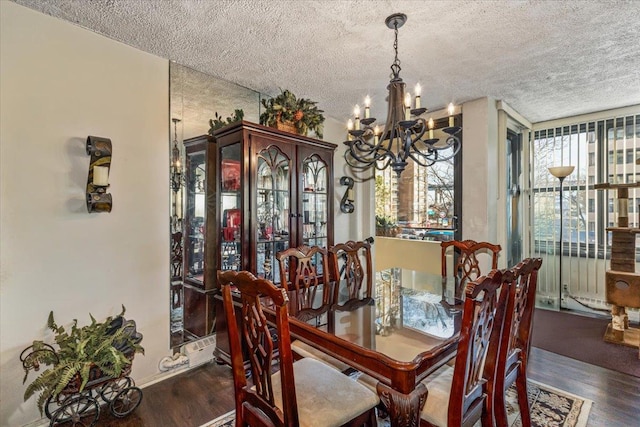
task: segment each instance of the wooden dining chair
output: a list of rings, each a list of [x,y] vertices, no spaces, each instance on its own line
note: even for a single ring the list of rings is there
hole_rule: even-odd
[[[355,242],[351,240],[344,243],[337,244],[329,248],[329,263],[331,271],[331,279],[334,283],[332,306],[334,310],[344,311],[351,310],[370,303],[373,296],[373,280],[371,246],[369,240]]]
[[[320,326],[322,315],[330,310],[331,286],[329,280],[328,254],[326,249],[318,246],[302,246],[290,248],[275,254],[279,264],[281,283],[284,288],[291,292],[290,314],[298,319],[307,322],[316,318],[316,326]]]
[[[235,393],[236,427],[282,426],[291,427],[376,426],[375,406],[380,402],[377,394],[332,368],[312,358],[304,358],[294,363],[291,348],[288,309],[288,294],[285,289],[276,287],[271,281],[257,278],[248,272],[218,271],[217,276],[222,292],[223,304],[229,330],[229,341]],[[270,300],[269,307],[274,311],[275,323],[275,337],[272,330],[272,325],[268,325],[262,302],[265,298]],[[249,361],[249,369],[253,384],[248,384],[243,361],[243,345]],[[279,372],[272,373],[274,366],[279,366]],[[232,287],[236,296],[232,295]]]
[[[530,346],[530,341],[537,283],[537,275],[543,260],[539,258],[527,258],[515,266],[510,272],[510,281],[501,294],[505,308],[500,331],[499,347],[491,350],[498,352],[494,355],[490,354],[487,359],[491,361],[485,369],[485,374],[488,384],[488,394],[493,397],[488,404],[493,408],[490,412],[495,419],[496,426],[507,425],[507,414],[505,398],[506,391],[515,381],[518,403],[523,427],[531,426],[530,410],[527,394],[527,363]]]
[[[486,382],[483,376],[483,369],[489,348],[499,346],[499,334],[492,334],[493,329],[500,326],[495,323],[496,316],[500,317],[500,310],[505,308],[498,305],[497,293],[503,282],[503,272],[493,269],[487,276],[483,276],[467,283],[461,323],[460,337],[454,367],[444,365],[421,382],[426,386],[428,391],[425,405],[421,413],[421,426],[472,426],[480,419],[483,427],[492,427],[490,414],[488,412]]]
[[[491,257],[491,269],[497,269],[498,256],[502,246],[486,242],[477,242],[473,240],[466,240],[462,241],[452,240],[454,241],[441,242],[442,293],[443,299],[445,301],[447,283],[449,279],[447,268],[447,255],[450,253],[449,248],[453,248],[454,263],[453,268],[454,290],[454,305],[461,304],[464,297],[464,292],[467,282],[474,280],[482,275],[480,264],[478,257],[481,253],[488,253]]]

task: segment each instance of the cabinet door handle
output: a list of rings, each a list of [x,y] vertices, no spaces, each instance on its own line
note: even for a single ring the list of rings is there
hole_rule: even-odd
[[[295,218],[299,215],[295,213],[290,213],[290,218]]]

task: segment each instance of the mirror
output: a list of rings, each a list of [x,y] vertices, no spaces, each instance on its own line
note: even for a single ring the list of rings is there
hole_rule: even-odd
[[[171,321],[171,347],[177,347],[186,342],[199,339],[214,332],[213,294],[215,290],[203,284],[204,258],[204,225],[206,221],[206,184],[207,142],[206,137],[210,128],[210,120],[216,118],[216,113],[224,119],[231,117],[236,109],[243,109],[244,120],[258,122],[260,111],[260,93],[171,62],[170,67],[170,116],[171,136],[170,141],[171,201],[170,233],[171,237],[170,307]],[[199,148],[185,150],[185,140],[189,146],[197,139],[203,141]]]

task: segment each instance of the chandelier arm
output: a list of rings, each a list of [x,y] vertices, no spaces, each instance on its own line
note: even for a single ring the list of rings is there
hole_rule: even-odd
[[[349,156],[345,156],[345,160],[348,165],[353,169],[362,171],[370,169],[372,166],[379,170],[384,170],[393,160],[387,156],[384,156],[380,158],[376,158],[368,160],[362,159],[358,159],[352,154],[354,153],[349,153]],[[360,163],[353,163],[354,160],[358,161]]]
[[[446,161],[451,159],[455,157],[459,151],[461,146],[460,140],[456,136],[451,136],[447,138],[447,145],[442,147],[434,147],[437,153],[442,153],[443,150],[451,148],[452,150],[451,154],[446,156],[442,156],[438,158],[438,161]]]
[[[354,141],[348,141],[347,143],[349,147],[346,153],[345,159],[350,166],[358,168],[361,166],[351,161],[354,160],[366,165],[363,169],[370,167],[380,161],[388,159],[389,162],[395,159],[395,154],[390,148],[371,144],[359,138]]]
[[[438,156],[438,152],[430,149],[425,153],[416,149],[414,151],[410,152],[408,156],[410,158],[419,165],[425,167],[434,165],[438,160],[439,162]]]

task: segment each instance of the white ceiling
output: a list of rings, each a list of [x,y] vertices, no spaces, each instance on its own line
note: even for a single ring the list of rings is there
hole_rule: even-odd
[[[354,106],[369,93],[373,99],[372,114],[382,118],[386,115],[385,96],[393,55],[393,32],[383,22],[391,13],[402,12],[408,15],[407,23],[399,30],[399,56],[402,66],[401,76],[411,91],[418,80],[423,87],[422,104],[431,110],[485,96],[503,100],[532,122],[536,122],[640,103],[640,1],[467,1],[328,1],[237,0],[233,1],[169,0],[13,0],[18,3],[79,25],[142,50],[269,95],[275,95],[284,87],[299,96],[316,100],[327,116],[346,121]]]

